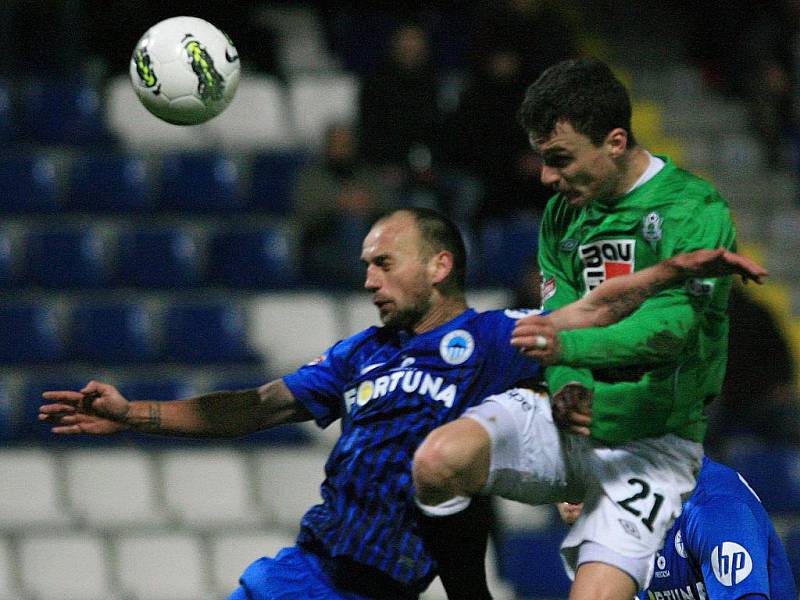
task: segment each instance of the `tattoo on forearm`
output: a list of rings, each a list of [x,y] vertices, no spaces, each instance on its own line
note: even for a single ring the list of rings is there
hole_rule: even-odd
[[[635,311],[645,300],[653,295],[661,289],[657,284],[653,283],[641,288],[635,288],[622,291],[615,295],[602,298],[601,300],[616,320],[623,318]]]
[[[159,402],[150,402],[148,409],[148,418],[146,426],[150,430],[156,430],[160,429],[161,425],[161,406]]]

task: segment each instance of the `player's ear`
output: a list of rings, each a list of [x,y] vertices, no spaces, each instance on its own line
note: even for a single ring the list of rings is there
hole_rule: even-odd
[[[607,148],[612,158],[617,158],[623,154],[627,150],[628,138],[628,133],[625,129],[618,127],[610,131],[607,135],[604,142],[605,147]]]
[[[440,251],[432,256],[431,260],[429,261],[428,270],[433,284],[438,284],[445,280],[452,271],[453,267],[453,254],[448,251]]]

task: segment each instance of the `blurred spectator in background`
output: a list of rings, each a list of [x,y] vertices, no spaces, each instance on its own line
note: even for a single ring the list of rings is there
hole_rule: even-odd
[[[795,107],[797,101],[800,43],[800,0],[780,0],[769,4],[753,15],[751,24],[742,37],[742,67],[744,90],[754,127],[761,138],[767,154],[769,168],[784,168],[788,166],[784,151],[792,131],[797,125]]]
[[[738,283],[732,287],[729,304],[730,326],[727,370],[721,397],[708,406],[709,416],[709,427],[705,442],[708,454],[719,459],[725,459],[725,444],[738,435],[753,437],[768,444],[800,444],[800,402],[795,386],[793,359],[785,337],[767,309],[747,295]]]
[[[323,154],[319,159],[301,169],[295,182],[292,201],[294,214],[300,233],[300,257],[306,276],[314,283],[358,288],[363,281],[363,267],[359,261],[361,241],[376,217],[392,206],[391,195],[376,171],[362,160],[358,152],[355,131],[349,124],[333,123],[326,130]]]
[[[515,115],[530,81],[522,78],[521,61],[518,54],[510,50],[494,49],[484,57],[479,70],[471,76],[463,91],[459,105],[447,122],[447,153],[450,160],[482,178],[484,190],[476,215],[478,221],[485,217],[503,216],[523,210],[532,210],[540,214],[551,192],[541,184],[539,176],[541,165],[532,149],[525,133],[516,120]]]
[[[501,0],[493,3],[476,3],[475,30],[472,47],[472,71],[476,73],[486,72],[486,58],[500,51],[515,55],[518,62],[517,77],[526,85],[532,83],[544,69],[564,59],[572,57],[576,52],[572,31],[563,16],[545,0]]]
[[[441,116],[438,104],[439,87],[436,75],[430,61],[428,37],[422,28],[414,24],[404,24],[397,29],[391,37],[387,59],[382,66],[363,79],[359,106],[361,146],[364,157],[371,163],[382,167],[399,182],[410,150],[417,146],[425,146],[436,156],[439,144]]]

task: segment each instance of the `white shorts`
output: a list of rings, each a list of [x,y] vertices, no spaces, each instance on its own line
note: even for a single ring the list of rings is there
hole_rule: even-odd
[[[529,504],[540,504],[562,501],[584,501],[583,511],[562,543],[561,552],[567,572],[572,578],[579,563],[597,560],[597,544],[610,550],[607,562],[630,574],[643,590],[652,576],[654,553],[661,548],[667,531],[680,512],[683,500],[692,492],[702,459],[702,445],[670,434],[657,438],[648,438],[610,447],[589,438],[561,432],[553,422],[548,396],[525,389],[513,389],[488,398],[480,405],[470,409],[463,415],[481,423],[491,438],[491,458],[489,479],[483,491]],[[592,550],[590,559],[582,560],[579,550],[585,541]]]

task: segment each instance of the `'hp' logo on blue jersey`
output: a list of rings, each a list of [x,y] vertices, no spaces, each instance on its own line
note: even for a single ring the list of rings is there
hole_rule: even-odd
[[[713,571],[718,581],[723,585],[729,587],[739,583],[749,576],[752,570],[753,565],[751,557],[746,549],[737,543],[726,541],[714,548],[711,555],[711,560]]]

